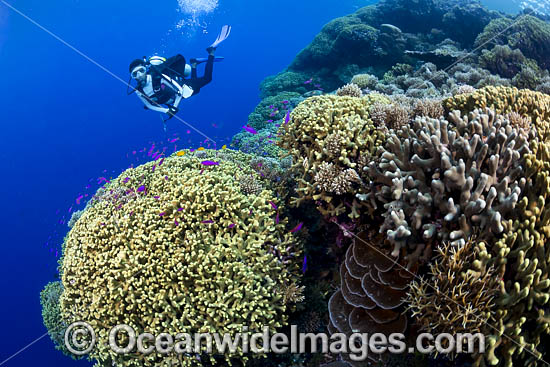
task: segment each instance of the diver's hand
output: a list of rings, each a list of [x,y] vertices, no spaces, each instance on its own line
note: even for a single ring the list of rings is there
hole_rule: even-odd
[[[178,108],[176,107],[170,107],[168,112],[167,113],[170,118],[174,117],[178,112]]]

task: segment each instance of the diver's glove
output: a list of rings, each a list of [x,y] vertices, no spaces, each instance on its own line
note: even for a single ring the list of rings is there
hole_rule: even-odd
[[[174,117],[178,112],[179,111],[177,107],[175,107],[171,106],[170,108],[169,106],[169,111],[167,111],[167,113],[169,117],[170,118]]]

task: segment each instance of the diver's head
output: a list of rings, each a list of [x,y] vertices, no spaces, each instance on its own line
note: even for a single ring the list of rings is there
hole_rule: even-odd
[[[146,76],[146,64],[144,60],[140,59],[136,59],[130,64],[129,69],[132,78],[139,82],[143,82],[145,80]]]

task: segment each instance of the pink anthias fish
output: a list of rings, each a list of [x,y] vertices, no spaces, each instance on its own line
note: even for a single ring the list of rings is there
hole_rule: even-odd
[[[76,204],[79,205],[80,205],[81,198],[82,200],[84,197],[84,195],[79,195],[76,199]]]
[[[303,222],[300,222],[296,227],[291,230],[290,229],[290,233],[294,233],[298,231],[302,228],[303,224]]]
[[[287,111],[285,118],[284,124],[286,125],[290,120],[290,111]]]
[[[200,163],[205,166],[215,166],[219,165],[219,162],[218,162],[207,160],[203,161]]]
[[[313,80],[313,78],[310,78],[310,79],[304,82],[304,84],[310,84]]]
[[[278,208],[276,204],[274,202],[270,201],[269,202],[269,203],[274,210],[277,210]]]
[[[229,228],[233,228],[237,225],[235,223],[231,223],[228,227]]]
[[[200,222],[203,224],[211,224],[215,222],[212,220],[204,220]]]
[[[258,132],[253,128],[247,125],[246,125],[242,127],[244,128],[243,129],[248,132],[252,134],[257,134]]]

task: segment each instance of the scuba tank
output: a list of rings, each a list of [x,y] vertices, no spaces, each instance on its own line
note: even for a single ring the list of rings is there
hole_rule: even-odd
[[[167,59],[163,57],[159,56],[151,56],[148,61],[149,65],[157,66],[161,65],[165,63]],[[185,78],[189,77],[191,74],[191,67],[190,65],[186,63],[185,66],[183,76]]]

